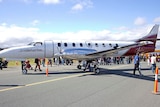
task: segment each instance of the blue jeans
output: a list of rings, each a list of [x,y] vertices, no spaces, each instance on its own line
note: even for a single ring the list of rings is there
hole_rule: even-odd
[[[155,75],[156,64],[152,64],[152,71]]]

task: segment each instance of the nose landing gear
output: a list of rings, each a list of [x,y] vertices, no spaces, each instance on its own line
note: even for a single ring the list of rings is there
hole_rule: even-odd
[[[89,70],[90,71],[96,73],[94,74],[99,74],[100,73],[100,69],[98,63],[99,62],[93,61],[86,61],[86,63],[81,64],[81,63],[78,65],[77,66],[78,69],[82,69],[85,73],[88,68]]]

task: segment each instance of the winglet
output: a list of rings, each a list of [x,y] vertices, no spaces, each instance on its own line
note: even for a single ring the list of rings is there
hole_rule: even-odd
[[[146,41],[150,41],[154,43],[155,44],[157,40],[158,33],[159,29],[159,25],[155,24],[157,25],[154,25],[150,32],[148,33],[149,34],[137,40],[136,42]]]

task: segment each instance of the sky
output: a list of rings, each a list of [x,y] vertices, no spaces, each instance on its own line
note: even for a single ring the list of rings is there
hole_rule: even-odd
[[[132,40],[137,39],[146,35],[151,29],[155,24],[160,24],[160,16],[159,12],[160,8],[160,0],[0,0],[0,33],[1,37],[0,42],[0,48],[5,47],[11,46],[22,45],[27,44],[33,41],[54,40]],[[160,39],[160,34],[158,36]],[[159,45],[159,43],[156,44]]]

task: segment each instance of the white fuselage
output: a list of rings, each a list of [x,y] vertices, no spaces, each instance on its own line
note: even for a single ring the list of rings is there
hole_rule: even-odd
[[[128,45],[136,43],[134,42],[115,41],[77,41],[79,42],[73,41],[75,42],[71,41],[55,41],[54,44],[54,54],[55,52],[54,56],[60,56],[57,54],[61,54],[64,58],[75,59],[88,59],[93,58],[100,57],[102,56],[85,56],[85,55],[90,53],[102,51],[112,49],[119,47],[125,46]],[[124,50],[122,50],[118,52],[110,54],[107,55],[110,56],[122,56],[128,49]],[[60,46],[58,45],[61,44]]]
[[[55,41],[47,40],[43,42],[33,42],[25,46],[15,47],[10,48],[0,51],[0,57],[4,58],[17,59],[36,58],[50,58],[59,56],[63,56],[64,58],[73,59],[87,59],[99,57],[101,56],[86,56],[86,54],[89,54],[95,52],[112,49],[119,47],[121,47],[127,45],[133,44],[136,42],[129,42],[111,41],[73,41]],[[126,50],[122,50],[114,53],[113,52],[111,56],[121,56],[129,49],[124,49]],[[109,53],[108,56],[110,56]]]

